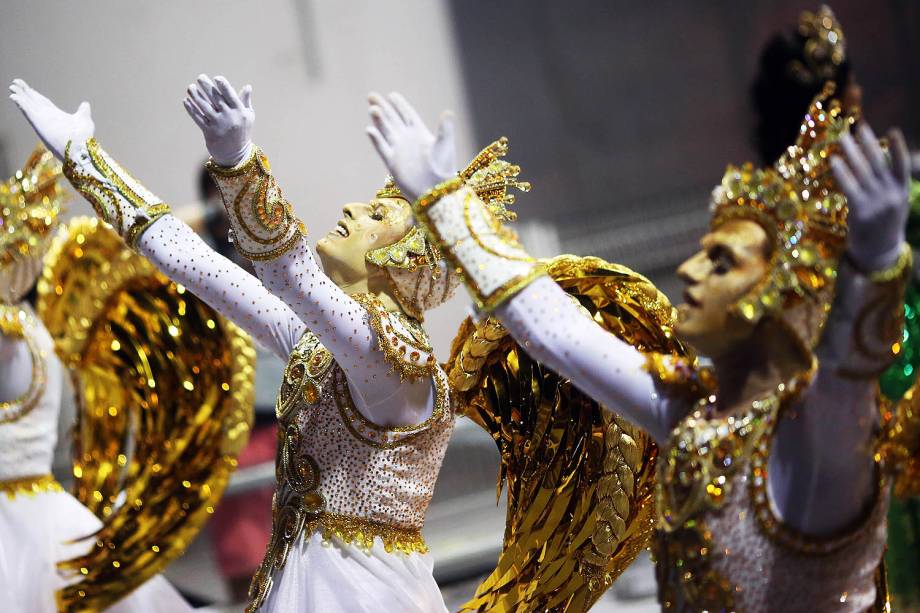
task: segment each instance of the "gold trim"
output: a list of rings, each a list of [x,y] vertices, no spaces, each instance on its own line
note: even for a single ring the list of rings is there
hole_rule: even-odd
[[[379,538],[387,552],[399,551],[403,553],[427,553],[428,549],[420,530],[416,528],[405,528],[363,518],[327,512],[323,512],[315,519],[307,522],[304,529],[304,534],[321,533],[325,541],[329,541],[334,537],[348,544],[358,544],[361,548],[368,550],[373,547],[375,537]]]
[[[431,375],[437,366],[427,334],[419,324],[415,324],[416,329],[412,330],[410,321],[407,317],[403,322],[411,333],[423,336],[424,340],[410,339],[401,334],[393,324],[389,322],[384,326],[383,319],[384,312],[389,317],[401,317],[399,313],[387,311],[379,299],[370,294],[361,293],[350,296],[368,313],[368,320],[378,337],[378,346],[384,355],[384,359],[399,373],[401,380],[407,379],[411,381]],[[421,359],[422,352],[428,354],[424,363],[409,361],[412,355],[417,355],[417,359]],[[395,347],[400,340],[412,351],[406,351],[403,346],[400,350]]]
[[[32,497],[40,493],[53,492],[64,492],[65,490],[55,478],[50,474],[29,476],[8,480],[0,481],[0,492],[6,495],[8,499],[13,500],[19,495],[26,495]]]
[[[19,397],[13,400],[0,402],[0,425],[11,423],[17,421],[32,411],[37,405],[41,399],[45,383],[47,379],[46,364],[40,348],[31,334],[34,323],[33,317],[20,308],[19,310],[25,316],[16,318],[22,325],[22,332],[21,337],[25,342],[30,355],[32,366],[31,380],[28,389]]]
[[[307,230],[302,220],[298,219],[270,171],[270,163],[261,148],[253,145],[249,156],[237,166],[230,168],[220,166],[210,158],[205,167],[216,183],[225,207],[230,215],[235,247],[240,254],[252,261],[267,261],[275,259],[292,250],[300,239],[307,236]],[[243,212],[244,205],[254,218],[256,223],[269,232],[269,238],[263,238],[250,227]],[[243,239],[266,247],[276,245],[266,251],[250,251],[241,245]],[[230,182],[225,180],[238,179],[242,183]],[[232,199],[227,196],[233,194]]]
[[[445,197],[459,190],[464,187],[464,181],[460,176],[450,178],[435,186],[418,198],[414,203],[412,208],[418,212],[430,206]]]
[[[913,253],[912,249],[908,243],[902,242],[900,249],[899,255],[895,263],[888,268],[870,273],[866,276],[874,283],[887,283],[901,279],[911,268],[913,263]]]
[[[114,227],[119,234],[123,232],[124,226],[123,213],[116,197],[102,182],[82,170],[80,166],[71,156],[71,149],[72,141],[68,141],[65,150],[65,157],[62,169],[65,176],[77,191],[89,201],[97,216]],[[107,202],[111,210],[107,210],[105,203]]]
[[[302,222],[298,220],[297,223],[298,227],[289,239],[277,247],[268,251],[262,252],[248,252],[236,242],[235,246],[242,256],[252,261],[267,261],[276,259],[292,250],[301,239],[307,237],[307,231]]]
[[[234,167],[227,167],[219,165],[210,157],[206,163],[206,169],[210,172],[222,177],[232,178],[247,174],[256,161],[257,152],[262,150],[258,147],[253,145],[249,154],[244,160]]]
[[[432,425],[443,420],[449,411],[449,389],[445,376],[441,373],[432,377],[436,395],[431,417],[418,424],[405,426],[384,427],[370,421],[355,408],[343,370],[337,370],[333,376],[333,390],[335,402],[343,421],[350,433],[362,442],[379,449],[390,449],[404,445],[429,430]]]
[[[168,205],[162,204],[151,208],[149,212],[150,218],[142,222],[133,224],[128,228],[125,239],[128,246],[133,250],[137,250],[137,244],[145,232],[158,220],[171,212]]]
[[[528,255],[524,257],[517,257],[504,254],[498,252],[486,245],[479,235],[475,232],[472,226],[472,221],[470,213],[470,202],[474,198],[475,194],[471,192],[464,198],[463,207],[464,222],[470,236],[479,247],[487,253],[494,256],[505,260],[528,263],[534,262],[536,259]],[[482,209],[486,217],[487,222],[491,227],[497,238],[510,247],[515,248],[522,249],[522,247],[511,232],[503,227],[500,222],[490,210],[485,205]]]

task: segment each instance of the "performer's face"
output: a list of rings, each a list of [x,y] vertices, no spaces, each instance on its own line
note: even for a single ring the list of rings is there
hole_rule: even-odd
[[[317,243],[317,253],[322,261],[325,273],[337,284],[350,284],[368,277],[368,265],[365,260],[365,255],[368,251],[392,244],[401,239],[411,228],[413,223],[410,206],[407,201],[397,198],[379,198],[366,203],[351,203],[343,207],[344,218]]]
[[[748,339],[753,332],[755,326],[737,315],[732,308],[769,272],[770,245],[767,233],[757,222],[741,219],[728,220],[702,238],[700,251],[682,264],[676,272],[686,284],[683,303],[678,308],[678,318],[675,330],[679,337],[693,346],[702,354],[712,357],[724,355],[740,342]]]

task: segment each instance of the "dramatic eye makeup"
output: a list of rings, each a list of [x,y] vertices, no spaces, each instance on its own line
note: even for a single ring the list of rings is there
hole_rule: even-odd
[[[726,246],[717,244],[707,248],[707,255],[712,263],[714,271],[719,274],[725,274],[735,266],[736,262],[734,257],[730,250]]]

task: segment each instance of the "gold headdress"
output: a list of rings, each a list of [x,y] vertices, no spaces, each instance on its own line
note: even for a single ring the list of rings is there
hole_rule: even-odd
[[[369,251],[366,255],[367,261],[383,268],[388,275],[398,300],[407,313],[418,320],[422,320],[424,312],[441,304],[451,296],[459,281],[454,272],[447,267],[438,248],[428,240],[423,230],[416,224],[402,239],[388,246]],[[514,194],[508,192],[513,187],[525,192],[530,191],[530,184],[516,180],[521,168],[502,159],[508,153],[508,139],[502,136],[480,152],[458,175],[492,211],[499,219],[512,221],[517,215],[506,208],[515,202]],[[376,198],[405,198],[391,176],[387,178],[385,184],[376,194]]]
[[[816,13],[805,11],[801,14],[798,25],[798,33],[804,39],[803,58],[792,62],[790,68],[794,77],[805,85],[836,79],[838,70],[846,58],[846,45],[842,28],[829,7],[823,4]]]
[[[41,270],[41,261],[51,241],[65,195],[57,180],[61,174],[61,166],[43,146],[37,146],[22,169],[0,186],[0,302],[10,304],[19,300],[34,282]]]
[[[816,342],[830,305],[836,273],[837,261],[845,248],[847,207],[845,196],[838,190],[830,169],[830,156],[837,150],[839,137],[855,122],[855,117],[844,113],[838,100],[830,100],[835,85],[830,82],[812,103],[800,129],[799,137],[771,168],[755,169],[750,163],[739,167],[729,166],[719,187],[713,193],[711,227],[715,227],[730,219],[741,218],[753,220],[763,227],[772,241],[770,271],[755,288],[736,304],[737,312],[746,320],[756,322],[765,314],[775,314],[785,321],[810,349]]]

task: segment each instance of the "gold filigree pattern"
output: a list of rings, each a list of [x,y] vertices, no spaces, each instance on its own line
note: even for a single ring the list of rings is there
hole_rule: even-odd
[[[306,331],[290,355],[288,364],[285,369],[281,387],[276,402],[276,415],[281,422],[290,421],[302,403],[312,406],[318,402],[322,394],[325,379],[333,362],[332,354],[320,342],[312,332]]]
[[[146,229],[162,216],[170,212],[169,206],[144,189],[142,185],[104,151],[95,139],[91,138],[84,144],[89,162],[85,167],[71,155],[73,142],[68,142],[65,149],[64,174],[75,188],[90,202],[97,215],[115,228],[132,248]],[[99,177],[93,176],[92,171],[99,173]]]
[[[274,259],[291,250],[307,233],[306,227],[296,216],[271,172],[269,161],[260,148],[253,146],[248,158],[233,168],[220,167],[212,159],[207,162],[207,170],[217,185],[230,218],[236,247],[244,257],[256,261],[264,261]]]
[[[433,423],[446,421],[450,409],[446,377],[440,372],[435,377],[437,396],[431,419],[415,426],[383,428],[362,417],[352,402],[344,372],[337,365],[329,352],[312,332],[306,331],[295,348],[286,369],[277,405],[280,424],[276,472],[277,486],[273,501],[272,535],[264,558],[250,585],[248,611],[257,611],[264,603],[273,588],[273,577],[285,564],[292,548],[299,538],[319,532],[325,542],[334,539],[369,550],[379,538],[386,552],[421,553],[428,552],[419,528],[339,512],[334,505],[337,493],[334,486],[323,492],[323,475],[317,458],[323,459],[323,455],[314,455],[306,438],[308,430],[328,427],[331,418],[345,425],[339,432],[346,437],[353,434],[356,445],[383,450],[407,445],[431,429]],[[340,453],[349,440],[329,442]],[[359,466],[362,472],[371,468],[363,463]],[[341,457],[335,461],[348,463]]]
[[[388,311],[379,299],[370,294],[356,294],[351,297],[368,312],[369,322],[377,335],[378,343],[386,361],[399,374],[401,379],[411,381],[424,377],[430,377],[438,367],[429,338],[423,327],[415,320],[401,313]]]
[[[701,398],[696,409],[679,423],[668,442],[667,451],[658,466],[657,492],[659,532],[654,549],[657,558],[661,603],[666,610],[681,609],[681,602],[695,610],[731,610],[734,605],[735,586],[715,568],[714,560],[720,555],[707,522],[707,515],[722,508],[737,486],[739,478],[750,471],[751,495],[755,505],[766,504],[766,460],[773,431],[783,408],[796,399],[811,380],[818,364],[813,357],[810,369],[782,383],[772,392],[753,401],[745,413],[714,416],[716,397],[711,395]],[[675,372],[659,375],[660,370],[651,369],[663,386],[674,386],[685,380],[688,388],[695,390],[700,387],[678,362],[670,362]],[[779,523],[766,518],[761,526],[776,535],[785,529]],[[657,362],[658,368],[667,368],[669,362]],[[766,508],[760,505],[757,514],[759,519]]]
[[[856,120],[856,116],[846,114],[837,100],[831,99],[835,86],[830,82],[811,105],[803,121],[798,139],[771,168],[758,169],[749,164],[728,167],[721,184],[713,193],[711,226],[715,228],[731,219],[749,219],[762,226],[771,240],[772,251],[769,274],[733,307],[735,312],[747,321],[756,322],[767,313],[784,320],[806,345],[814,347],[823,326],[827,309],[832,300],[837,264],[845,246],[847,209],[845,197],[840,191],[830,169],[830,160],[839,148],[838,140]],[[824,313],[818,317],[802,317],[806,313]]]
[[[58,481],[51,475],[46,475],[30,476],[9,480],[0,481],[0,493],[5,494],[8,499],[13,499],[20,495],[33,496],[37,494],[48,492],[63,492],[65,491]]]

